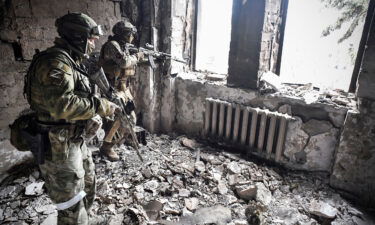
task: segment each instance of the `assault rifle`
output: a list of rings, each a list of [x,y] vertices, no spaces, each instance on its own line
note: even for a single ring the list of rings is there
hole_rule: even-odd
[[[170,56],[172,55],[167,53],[156,51],[154,50],[154,46],[150,44],[146,43],[145,48],[141,47],[138,48],[136,47],[132,44],[127,43],[125,47],[125,48],[129,50],[130,53],[136,53],[141,52],[145,55],[146,55],[150,64],[150,65],[154,70],[156,67],[154,59],[154,58],[159,59],[165,60],[166,59],[170,59],[174,61],[186,64],[188,63],[186,61]]]
[[[95,73],[90,74],[89,78],[92,82],[98,86],[102,93],[106,96],[108,100],[116,104],[121,108],[121,112],[116,114],[114,118],[114,123],[107,135],[104,137],[104,141],[108,142],[112,142],[113,139],[120,127],[130,131],[131,140],[139,158],[143,163],[143,159],[139,151],[139,144],[134,129],[135,125],[133,121],[129,117],[130,112],[134,109],[129,102],[125,102],[124,98],[120,97],[109,84],[109,83],[101,66]]]

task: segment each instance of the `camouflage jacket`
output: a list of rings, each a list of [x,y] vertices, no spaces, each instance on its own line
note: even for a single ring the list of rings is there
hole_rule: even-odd
[[[135,73],[135,67],[139,61],[135,55],[131,55],[127,49],[123,49],[117,41],[113,40],[108,40],[102,47],[100,52],[99,63],[103,68],[108,80],[112,86],[117,87],[122,83],[126,82],[127,76],[133,76]]]
[[[91,88],[88,78],[80,72],[78,62],[72,59],[69,50],[59,45],[56,45],[34,56],[33,62],[31,64],[25,80],[25,91],[31,108],[37,112],[38,119],[45,122],[73,122],[79,120],[86,120],[92,118],[97,113],[98,107],[101,103],[100,99],[91,95]]]

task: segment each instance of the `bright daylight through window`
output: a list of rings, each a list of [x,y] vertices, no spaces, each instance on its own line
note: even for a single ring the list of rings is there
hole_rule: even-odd
[[[195,69],[198,71],[204,71],[221,74],[227,74],[228,70],[228,60],[231,30],[232,0],[198,0],[197,36],[196,49],[196,58]]]
[[[280,77],[282,82],[303,84],[310,83],[320,88],[341,89],[348,92],[351,79],[361,37],[369,0],[289,0],[289,4],[286,24]],[[344,18],[342,26],[335,28],[335,25],[340,25],[340,18]]]

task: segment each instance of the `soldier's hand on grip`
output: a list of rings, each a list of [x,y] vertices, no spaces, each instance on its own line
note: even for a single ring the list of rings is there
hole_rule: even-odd
[[[144,53],[143,52],[139,52],[136,54],[138,61],[140,61],[144,59]]]
[[[102,117],[110,117],[117,113],[121,112],[121,108],[115,104],[103,98],[100,98],[100,103],[98,109],[98,114]]]

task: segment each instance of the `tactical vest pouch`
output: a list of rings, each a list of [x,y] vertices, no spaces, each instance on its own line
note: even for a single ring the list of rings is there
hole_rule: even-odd
[[[33,153],[35,160],[37,164],[44,164],[46,156],[50,147],[48,136],[48,129],[44,130],[38,127],[36,121],[36,113],[30,113],[22,115],[15,120],[13,124],[10,125],[11,132],[11,136],[10,138],[11,144],[15,147],[20,151],[30,151]]]
[[[29,142],[27,137],[32,136],[36,136],[37,134],[36,130],[32,125],[35,120],[35,113],[28,113],[30,114],[26,114],[22,115],[15,120],[13,124],[10,125],[11,132],[10,139],[12,145],[20,151],[32,151],[32,147]]]

